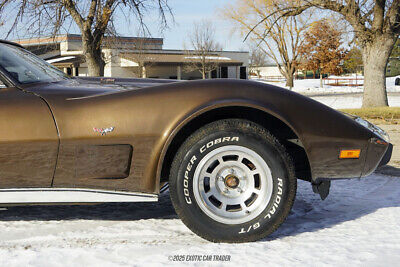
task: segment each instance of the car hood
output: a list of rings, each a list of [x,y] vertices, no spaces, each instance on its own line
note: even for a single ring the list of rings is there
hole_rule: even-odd
[[[113,78],[92,78],[76,78],[63,81],[48,83],[43,83],[24,86],[23,89],[40,95],[44,94],[49,95],[56,95],[65,97],[67,99],[72,99],[90,97],[117,93],[122,91],[135,90],[151,87],[167,83],[178,82],[175,80],[167,80],[145,79],[135,79]]]

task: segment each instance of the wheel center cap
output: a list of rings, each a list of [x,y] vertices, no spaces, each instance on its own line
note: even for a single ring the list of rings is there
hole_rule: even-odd
[[[225,177],[225,185],[229,188],[234,189],[238,187],[240,180],[234,175],[231,174]]]

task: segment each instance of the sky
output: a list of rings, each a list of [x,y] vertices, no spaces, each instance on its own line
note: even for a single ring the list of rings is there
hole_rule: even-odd
[[[158,22],[158,12],[150,12],[147,17],[146,22],[152,37],[160,37],[164,38],[164,49],[182,49],[188,37],[188,35],[193,28],[193,24],[202,20],[207,20],[213,23],[216,33],[216,41],[222,46],[224,50],[248,50],[248,46],[243,41],[243,37],[240,36],[239,33],[234,31],[234,25],[230,22],[222,18],[220,14],[226,4],[234,2],[231,0],[168,0],[174,15],[174,22],[169,18],[169,28],[160,33],[160,25]],[[116,21],[117,32],[123,36],[134,36],[138,34],[135,26],[135,21],[127,22],[122,14]],[[11,19],[5,22],[5,27],[0,27],[0,38],[4,38],[6,34],[6,26],[11,24]],[[26,34],[23,30],[18,33],[18,38],[15,34],[7,39],[13,39],[24,38]],[[65,30],[71,33],[80,33],[75,25]]]
[[[171,26],[171,29],[165,32],[165,48],[181,48],[188,34],[193,28],[193,23],[204,19],[212,22],[216,31],[216,38],[225,50],[235,50],[246,49],[247,47],[239,33],[234,31],[234,26],[232,23],[221,17],[221,11],[227,3],[233,2],[231,0],[172,0],[171,3],[174,11],[176,24]]]
[[[207,20],[211,22],[215,28],[217,42],[226,50],[244,50],[248,49],[247,45],[243,42],[244,38],[239,35],[239,33],[234,30],[234,26],[232,23],[221,17],[221,12],[226,4],[234,2],[232,0],[170,0],[169,2],[174,14],[175,23],[170,21],[170,28],[161,33],[159,31],[159,24],[155,21],[157,21],[158,14],[153,14],[149,17],[153,20],[147,23],[153,37],[164,37],[164,48],[169,49],[179,49],[183,48],[184,43],[193,27],[193,24],[202,20]],[[119,29],[122,34],[128,36],[132,34],[130,29],[125,29],[123,26]]]

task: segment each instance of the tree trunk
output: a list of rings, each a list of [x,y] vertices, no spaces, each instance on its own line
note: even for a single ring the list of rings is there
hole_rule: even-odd
[[[93,51],[85,53],[85,56],[86,62],[88,66],[89,76],[98,77],[104,76],[104,71],[105,63],[101,55],[101,50],[99,51]]]
[[[90,33],[86,33],[88,34],[82,34],[83,51],[88,67],[89,76],[96,77],[104,76],[104,71],[105,63],[102,56],[101,45],[101,39],[96,39],[91,36]]]
[[[279,68],[280,73],[286,78],[286,86],[289,87],[289,88],[291,91],[294,85],[294,78],[295,68],[293,62],[287,62],[284,66],[283,64],[283,68]]]
[[[362,106],[365,107],[373,107],[388,106],[388,101],[386,89],[386,67],[396,39],[391,36],[383,35],[378,37],[372,42],[365,44],[362,50],[363,54],[364,76],[364,90]]]
[[[293,74],[289,72],[286,76],[286,86],[290,88],[291,91],[294,85],[294,76]]]
[[[321,72],[319,73],[320,79],[320,88],[323,88],[323,76]]]

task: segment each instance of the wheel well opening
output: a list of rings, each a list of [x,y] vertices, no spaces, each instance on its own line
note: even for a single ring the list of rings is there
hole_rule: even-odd
[[[308,158],[304,149],[292,140],[298,140],[298,136],[294,133],[292,129],[283,122],[275,117],[267,113],[257,109],[245,107],[232,106],[234,107],[225,107],[212,110],[204,113],[187,123],[177,134],[172,141],[168,148],[163,161],[161,173],[161,182],[168,182],[170,168],[175,155],[179,148],[188,137],[194,132],[205,125],[218,120],[227,119],[245,119],[261,125],[269,131],[283,144],[295,163],[296,177],[303,180],[311,181],[311,173]]]

